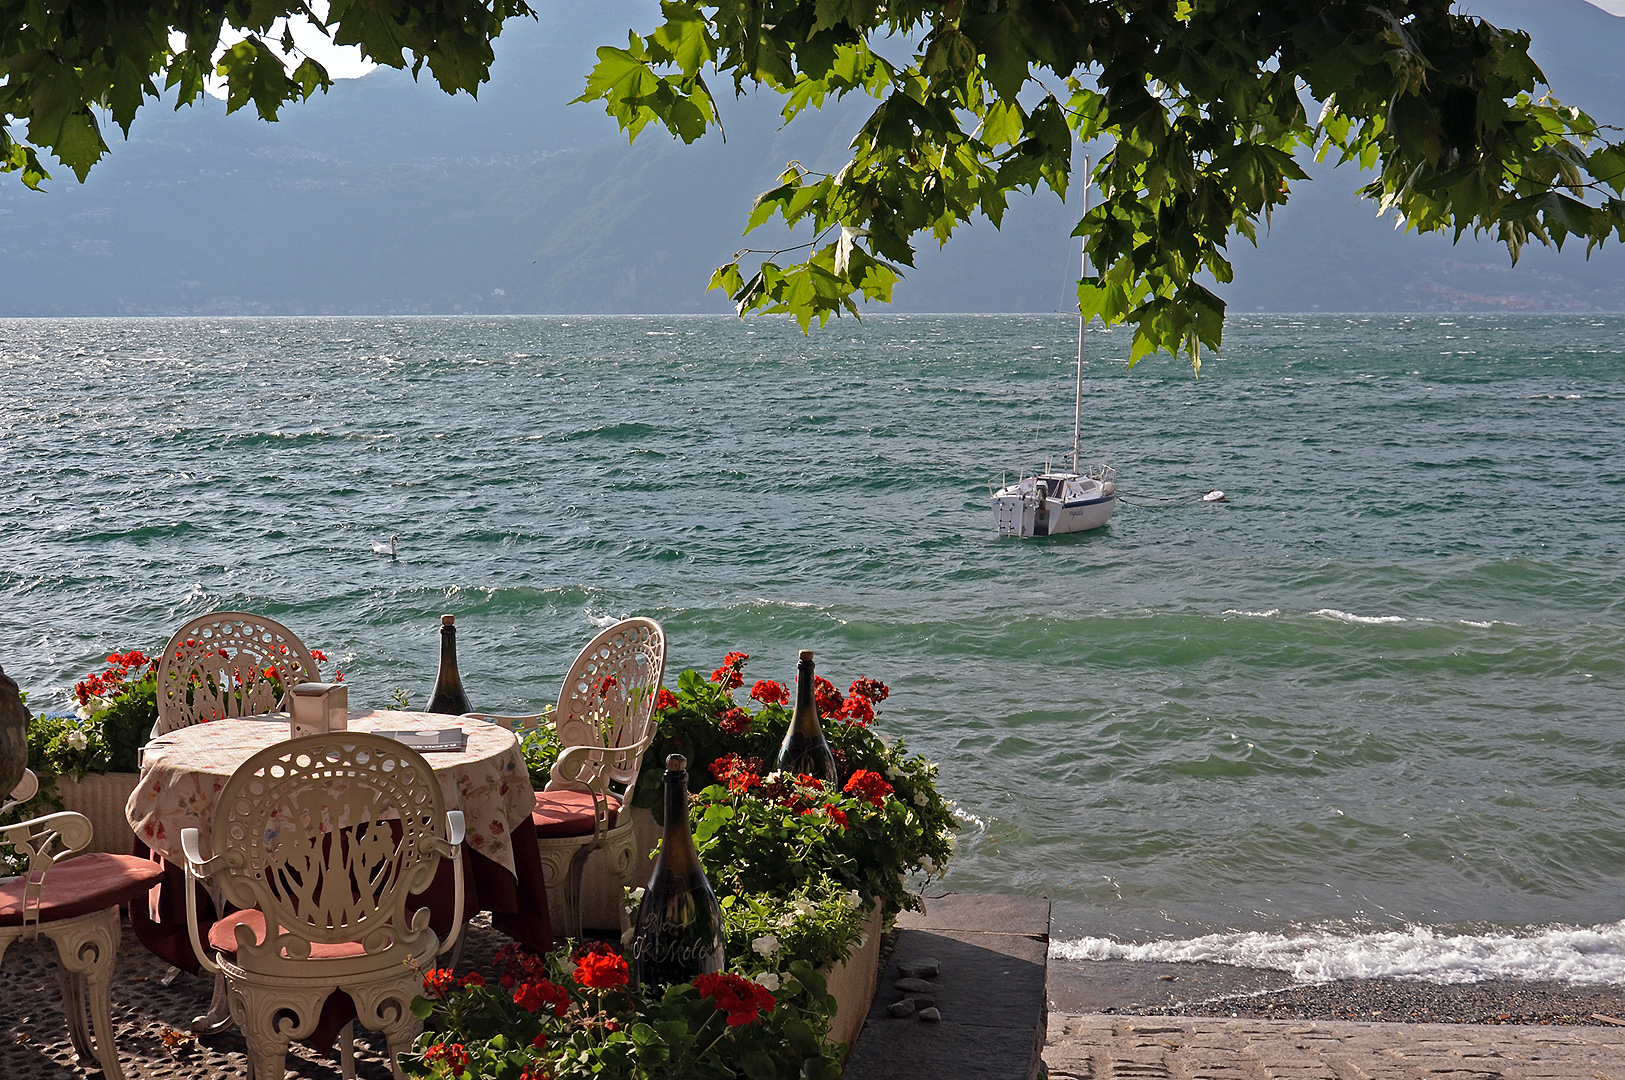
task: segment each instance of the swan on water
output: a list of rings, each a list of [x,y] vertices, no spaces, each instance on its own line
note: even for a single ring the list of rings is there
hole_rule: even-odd
[[[392,535],[387,545],[379,541],[373,541],[371,546],[373,555],[387,555],[393,558],[398,558],[398,550],[397,546],[398,536]]]

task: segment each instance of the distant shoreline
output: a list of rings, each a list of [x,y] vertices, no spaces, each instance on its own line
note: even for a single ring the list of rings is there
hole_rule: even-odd
[[[1167,1015],[1258,1019],[1466,1024],[1511,1024],[1612,1026],[1595,1015],[1625,1020],[1625,986],[1571,984],[1558,981],[1493,980],[1460,984],[1441,984],[1405,979],[1352,979],[1313,984],[1296,983],[1284,972],[1209,963],[1165,963],[1134,961],[1071,961],[1049,960],[1048,989],[1051,1012],[1066,1014]]]

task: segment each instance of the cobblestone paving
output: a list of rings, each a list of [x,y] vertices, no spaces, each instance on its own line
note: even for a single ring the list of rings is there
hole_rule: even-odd
[[[234,1027],[217,1035],[191,1036],[188,1020],[208,1010],[213,979],[181,974],[165,987],[166,966],[140,945],[125,925],[111,998],[119,1060],[128,1080],[221,1080],[247,1077],[244,1041]],[[54,951],[42,935],[34,945],[14,944],[0,962],[0,1080],[70,1080],[102,1074],[95,1062],[78,1063],[68,1035],[55,973]],[[288,1077],[300,1080],[339,1080],[338,1055],[295,1043],[287,1058]],[[471,920],[459,974],[476,967],[489,972],[492,954],[509,939],[490,928],[488,915]],[[385,1040],[356,1028],[357,1075],[360,1080],[385,1080],[391,1075],[384,1054]]]
[[[1064,1016],[1052,1013],[1044,1056],[1052,1080],[1625,1080],[1625,1028],[1232,1020],[1174,1017]]]

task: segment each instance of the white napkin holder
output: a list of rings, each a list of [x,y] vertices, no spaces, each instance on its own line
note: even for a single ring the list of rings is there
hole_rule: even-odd
[[[294,686],[290,696],[290,737],[297,738],[310,735],[347,730],[348,724],[347,684],[341,683],[302,683]]]

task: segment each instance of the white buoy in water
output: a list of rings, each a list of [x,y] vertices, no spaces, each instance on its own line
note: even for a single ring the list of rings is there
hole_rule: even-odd
[[[1225,493],[1221,490],[1215,489],[1208,492],[1202,496],[1202,501],[1211,503],[1216,502],[1223,502],[1227,501]]]

